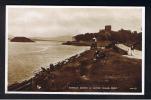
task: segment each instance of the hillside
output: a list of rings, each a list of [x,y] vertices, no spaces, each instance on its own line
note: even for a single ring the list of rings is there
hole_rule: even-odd
[[[106,29],[106,27],[108,28],[108,26],[106,26],[105,25],[105,29],[99,30],[99,32],[93,33],[86,33],[77,35],[73,37],[74,41],[68,41],[62,44],[69,45],[91,45],[91,44],[93,41],[94,36],[100,44],[104,41],[110,41],[112,43],[119,43],[124,44],[128,46],[134,45],[135,47],[135,49],[141,50],[142,46],[142,35],[141,31],[140,33],[135,32],[137,31],[131,32],[130,30],[126,30],[122,29],[118,31],[113,31],[111,30],[111,26],[109,27],[110,29],[108,29],[110,30]]]
[[[109,48],[104,50],[105,54],[105,56],[103,59],[99,59],[96,61],[93,60],[95,50],[88,50],[78,55],[76,55],[72,57],[61,62],[59,62],[55,65],[51,64],[49,68],[41,68],[40,72],[35,74],[35,76],[29,80],[25,81],[21,83],[17,83],[10,86],[8,88],[9,91],[39,91],[60,92],[110,92],[141,92],[141,60],[136,59],[132,59],[122,56],[122,55],[126,54],[126,52],[121,50],[118,48]]]

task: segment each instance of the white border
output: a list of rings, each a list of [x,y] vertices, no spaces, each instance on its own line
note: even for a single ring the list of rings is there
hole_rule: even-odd
[[[136,7],[128,6],[124,7],[120,6],[22,6],[14,5],[8,6],[7,4],[6,9],[6,25],[5,23],[6,27],[5,30],[6,34],[5,39],[5,47],[6,45],[5,52],[5,93],[8,94],[67,94],[78,95],[76,94],[81,95],[144,95],[144,90],[145,86],[144,88],[145,80],[144,82],[145,76],[145,62],[144,64],[145,60],[145,7]],[[108,9],[113,8],[118,8],[122,9],[129,8],[142,8],[142,92],[138,93],[138,92],[111,92],[113,93],[109,92],[24,92],[8,91],[8,62],[8,8],[110,8]]]

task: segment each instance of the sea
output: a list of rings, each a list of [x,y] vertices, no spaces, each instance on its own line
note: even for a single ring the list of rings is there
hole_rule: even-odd
[[[8,68],[8,85],[15,84],[13,83],[21,82],[30,78],[34,76],[34,74],[40,71],[41,67],[47,68],[51,64],[55,64],[58,62],[63,60],[80,53],[86,51],[84,50],[88,50],[90,48],[87,46],[78,46],[66,45],[62,45],[62,42],[56,41],[38,41],[34,42],[8,42],[8,66],[5,67]]]

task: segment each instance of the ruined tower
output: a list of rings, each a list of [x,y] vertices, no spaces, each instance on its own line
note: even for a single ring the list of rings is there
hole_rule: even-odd
[[[105,28],[104,37],[105,35],[106,40],[110,40],[111,36],[111,25],[106,25]]]
[[[105,32],[108,32],[106,33],[111,32],[111,25],[106,25],[105,28]]]

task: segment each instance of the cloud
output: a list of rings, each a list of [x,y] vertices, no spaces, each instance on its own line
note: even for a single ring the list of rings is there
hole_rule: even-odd
[[[104,26],[108,24],[112,25],[114,31],[115,30],[120,30],[118,29],[123,28],[140,31],[141,27],[141,16],[142,12],[141,8],[111,8],[61,8],[9,8],[8,11],[8,31],[10,35],[14,35],[15,36],[19,35],[24,36],[28,36],[33,37],[31,36],[51,37],[69,34],[76,34],[88,32],[96,32],[100,30],[98,29],[104,28]]]

